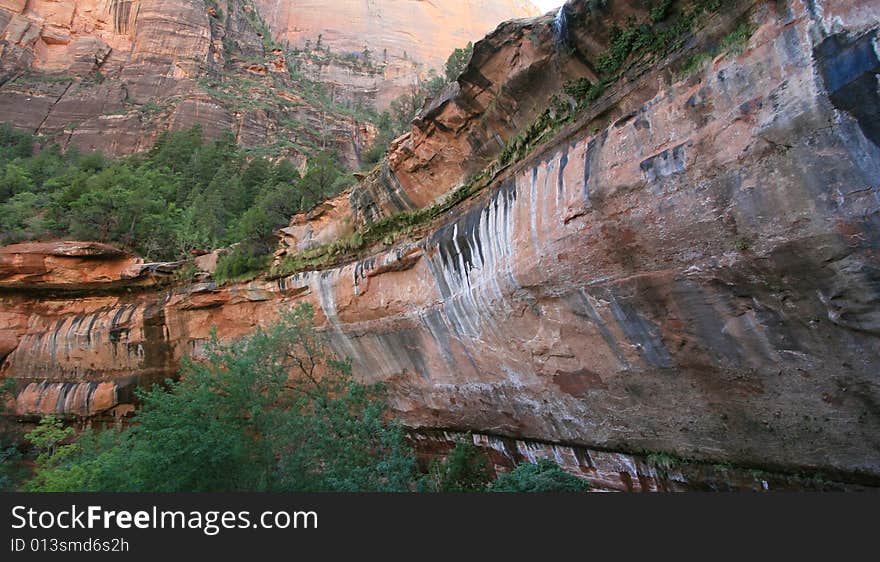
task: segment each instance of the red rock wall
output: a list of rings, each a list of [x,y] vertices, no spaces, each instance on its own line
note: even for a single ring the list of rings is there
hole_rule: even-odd
[[[525,462],[535,463],[542,459],[551,460],[565,470],[586,480],[593,491],[638,492],[731,491],[781,491],[785,490],[844,491],[872,489],[862,485],[836,482],[817,476],[777,473],[758,470],[749,470],[724,464],[699,463],[667,457],[652,457],[645,453],[634,454],[507,438],[483,434],[464,434],[445,431],[424,431],[411,434],[411,439],[419,456],[426,468],[432,460],[446,457],[451,449],[459,442],[469,441],[486,453],[496,474],[509,471],[518,464]]]
[[[256,0],[256,5],[278,41],[289,44],[293,48],[303,48],[307,41],[314,47],[320,34],[322,45],[339,54],[361,54],[366,47],[371,51],[373,59],[386,65],[382,77],[376,84],[379,106],[385,108],[395,97],[406,93],[417,78],[426,76],[428,69],[435,69],[441,73],[447,58],[453,51],[481,38],[503,21],[539,15],[537,10],[528,0],[460,0],[453,2],[426,2],[418,0],[383,0],[366,2],[359,0],[342,0],[331,5],[317,0],[300,0],[281,2],[274,0]],[[337,77],[343,84],[351,78]]]
[[[349,1],[347,15],[319,3],[218,1],[216,10],[203,0],[35,0],[28,2],[13,0],[0,3],[0,120],[68,146],[124,156],[150,147],[160,132],[201,125],[211,139],[230,129],[244,147],[262,147],[278,143],[318,144],[316,134],[324,129],[348,165],[358,168],[360,151],[370,142],[375,131],[340,112],[331,114],[301,98],[301,86],[288,76],[284,52],[266,52],[259,22],[266,18],[285,43],[288,33],[328,24],[328,40],[339,57],[352,49],[359,54],[368,42],[375,55],[376,67],[361,71],[340,63],[305,67],[303,74],[326,85],[334,100],[384,107],[447,57],[451,50],[479,37],[505,18],[534,14],[528,3],[501,1],[431,5],[429,18],[423,12],[428,3],[396,1],[373,3],[366,14]],[[284,99],[269,99],[264,92],[231,92],[242,101],[259,94],[263,107],[249,107],[247,103],[232,103],[205,88],[205,83],[234,83],[262,78],[273,93]],[[396,49],[409,49],[413,56],[404,61],[398,53],[384,61],[384,41],[371,34],[380,30]],[[293,132],[284,127],[292,121],[305,124]],[[305,155],[294,151],[288,155],[300,160]]]
[[[185,129],[199,124],[209,139],[231,131],[243,147],[312,142],[320,130],[348,164],[356,167],[360,150],[372,139],[373,127],[342,115],[326,115],[299,99],[285,69],[283,56],[265,52],[264,44],[238,2],[220,2],[223,19],[202,0],[123,1],[95,0],[87,2],[37,2],[0,4],[0,120],[57,142],[63,147],[74,146],[82,150],[99,150],[112,155],[127,155],[150,147],[161,131]],[[220,99],[206,88],[206,84],[240,90],[244,80],[261,80],[267,84],[260,91],[274,94],[260,108]],[[279,87],[263,64],[254,66],[251,60],[267,59],[274,75],[281,77]],[[303,122],[302,130],[287,130],[282,123]],[[300,161],[305,155],[293,150],[286,155]],[[253,93],[237,91],[238,98],[249,98]]]

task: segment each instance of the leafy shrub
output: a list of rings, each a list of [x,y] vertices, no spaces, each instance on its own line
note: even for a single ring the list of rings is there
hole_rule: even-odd
[[[660,474],[664,474],[683,463],[683,460],[669,453],[652,451],[646,454],[646,462],[657,470]]]
[[[270,255],[259,253],[247,244],[240,244],[234,248],[231,252],[219,258],[213,277],[216,282],[221,283],[238,280],[250,276],[254,276],[265,270],[269,265]]]
[[[492,478],[492,472],[489,465],[489,459],[479,448],[469,441],[462,441],[457,444],[443,461],[433,461],[429,467],[429,473],[421,483],[420,487],[422,491],[441,492],[478,492],[485,491]]]
[[[727,52],[727,54],[737,56],[743,52],[749,40],[754,33],[755,29],[754,25],[750,21],[745,21],[724,37],[721,40],[716,48],[711,48],[699,53],[694,54],[685,64],[679,72],[680,77],[687,77],[701,70],[707,62],[713,59],[721,52]]]
[[[674,0],[663,0],[650,11],[650,18],[651,22],[656,24],[665,20],[669,15]]]
[[[469,42],[465,48],[458,48],[453,51],[448,58],[445,65],[445,72],[446,82],[452,82],[458,79],[467,66],[471,59],[473,54],[473,43]]]
[[[8,420],[4,419],[6,401],[14,397],[15,379],[6,379],[0,386],[0,492],[13,491],[17,489],[24,474],[24,469],[21,463],[22,457],[19,447],[19,440],[17,435],[7,427]]]
[[[553,462],[546,459],[540,459],[537,464],[520,464],[512,472],[500,475],[490,487],[490,491],[495,492],[586,492],[589,488],[589,484],[584,480],[566,472]]]
[[[246,338],[223,344],[215,337],[209,342],[203,362],[185,362],[181,380],[141,393],[143,404],[127,429],[85,433],[74,442],[58,446],[65,436],[53,421],[32,438],[43,450],[35,476],[26,487],[32,491],[348,491],[406,491],[413,488],[418,468],[400,425],[387,421],[387,403],[381,386],[359,384],[351,376],[350,367],[330,353],[324,336],[314,328],[312,307],[304,305],[283,314],[279,322]]]
[[[37,427],[27,434],[26,438],[37,453],[36,461],[38,466],[47,464],[50,459],[57,459],[70,453],[72,445],[65,445],[64,442],[70,440],[75,432],[73,428],[65,426],[61,420],[51,415],[42,418]]]
[[[8,124],[4,123],[0,125],[0,147],[2,147],[5,158],[13,159],[14,158],[27,158],[33,155],[34,146],[33,137],[28,133],[14,129]]]
[[[750,21],[745,21],[734,30],[723,38],[720,43],[720,49],[723,51],[728,51],[736,55],[741,54],[745,48],[749,40],[755,32],[755,27]]]

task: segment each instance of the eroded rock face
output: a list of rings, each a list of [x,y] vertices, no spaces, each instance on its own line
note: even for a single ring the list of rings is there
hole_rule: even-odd
[[[374,129],[339,112],[328,111],[297,95],[304,89],[288,72],[285,48],[311,32],[313,26],[330,26],[324,46],[335,49],[334,55],[297,62],[300,75],[324,84],[334,102],[383,108],[433,68],[439,67],[454,47],[463,46],[506,18],[535,14],[528,2],[494,0],[474,5],[468,1],[439,5],[421,2],[379,2],[363,10],[364,3],[348,2],[343,7],[352,18],[340,29],[339,5],[328,11],[324,3],[222,0],[212,4],[201,0],[34,0],[30,2],[11,1],[0,4],[0,120],[68,146],[124,156],[150,147],[160,132],[201,125],[209,139],[231,130],[241,145],[251,147],[324,144],[318,136],[326,137],[350,166],[358,167],[360,151],[372,141]],[[359,57],[367,44],[372,51],[370,65],[344,58],[353,50]],[[272,47],[263,22],[268,21],[280,42]],[[303,151],[288,148],[286,155],[301,160]],[[247,86],[255,78],[263,85],[258,88]],[[384,49],[394,47],[394,53],[386,56]],[[261,104],[248,103],[260,97]]]
[[[348,203],[349,193],[344,193],[336,198],[324,202],[308,213],[300,214],[293,217],[288,227],[281,229],[279,233],[280,241],[279,255],[295,254],[318,245],[328,244],[351,234],[355,231],[355,225],[352,219]]]
[[[343,115],[327,115],[289,92],[294,91],[282,53],[269,52],[240,2],[219,2],[219,13],[202,0],[124,0],[79,2],[38,0],[22,5],[7,2],[0,9],[0,120],[37,134],[66,147],[73,146],[86,151],[99,150],[112,155],[126,155],[149,148],[162,131],[187,129],[199,124],[209,139],[231,131],[243,147],[312,143],[319,131],[349,165],[356,166],[360,151],[372,138],[373,128]],[[266,60],[259,87],[247,85],[256,74],[252,59]],[[293,148],[285,154],[299,161],[304,155]],[[247,100],[258,95],[266,99],[258,107]],[[293,130],[283,124],[294,122],[304,125]],[[226,91],[225,102],[218,89]]]
[[[18,341],[0,368],[23,385],[19,413],[35,409],[34,384],[115,382],[172,368],[182,355],[198,355],[213,325],[221,337],[244,335],[300,301],[313,303],[338,352],[351,358],[358,377],[388,382],[394,409],[410,428],[461,430],[600,451],[664,451],[691,458],[785,471],[820,470],[833,477],[876,484],[880,479],[880,360],[878,239],[880,150],[873,137],[872,100],[876,100],[877,18],[862,2],[746,2],[712,20],[700,37],[721,37],[748,16],[758,27],[741,54],[722,54],[686,78],[677,72],[695,52],[678,53],[614,86],[576,122],[524,160],[498,173],[487,190],[436,222],[426,238],[405,241],[361,261],[330,269],[227,287],[205,284],[179,290],[118,295],[100,292],[72,301],[4,292],[1,341]],[[629,12],[631,4],[612,2],[609,12],[583,24]],[[67,398],[40,400],[66,412]]]
[[[147,263],[141,258],[133,256],[110,245],[96,242],[59,241],[55,242],[27,242],[0,247],[0,290],[8,292],[60,291],[81,293],[114,291],[159,286],[172,279],[173,274],[182,267],[182,263]]]
[[[164,342],[164,311],[152,292],[145,305],[136,295],[140,291],[154,290],[173,279],[173,272],[180,264],[150,264],[106,244],[68,241],[23,243],[0,248],[0,362],[13,353],[19,368],[29,374],[21,379],[15,409],[24,414],[60,413],[85,417],[104,415],[124,415],[132,411],[135,387],[163,380],[174,367],[170,348]]]
[[[144,260],[128,255],[114,247],[101,243],[64,241],[60,242],[30,242],[11,245],[0,248],[0,288],[8,290],[34,290],[58,288],[64,290],[83,290],[102,287],[114,283],[139,280],[144,269]]]
[[[667,457],[653,458],[648,453],[634,454],[598,450],[575,446],[546,443],[481,434],[464,434],[445,431],[427,430],[411,433],[411,439],[419,457],[426,466],[434,459],[446,457],[457,443],[469,440],[486,454],[496,474],[507,471],[524,462],[536,463],[541,459],[550,459],[565,470],[586,480],[592,490],[628,492],[713,491],[769,491],[792,490],[843,491],[871,489],[858,484],[834,482],[811,476],[742,469],[723,464],[697,463]]]
[[[274,0],[256,0],[256,5],[278,41],[300,49],[320,45],[338,54],[359,56],[368,49],[371,59],[382,66],[382,76],[373,82],[379,107],[386,108],[392,99],[407,92],[417,78],[424,77],[429,69],[441,69],[452,51],[483,37],[501,22],[512,19],[538,16],[538,10],[528,0],[461,0],[454,2],[426,2],[418,0],[383,0],[368,2],[357,0],[343,0],[332,5],[317,0],[300,0],[281,2]],[[331,81],[342,86],[359,82],[357,77],[340,65],[329,64],[326,71],[332,75]]]
[[[8,21],[2,34],[2,54],[0,60],[3,76],[0,92],[0,120],[70,145],[117,154],[127,154],[149,146],[158,131],[158,125],[149,121],[138,109],[148,102],[166,107],[174,96],[192,95],[195,81],[207,68],[211,31],[204,3],[198,0],[177,0],[142,2],[136,0],[67,2],[37,0],[20,6],[9,4],[0,7],[0,23]]]

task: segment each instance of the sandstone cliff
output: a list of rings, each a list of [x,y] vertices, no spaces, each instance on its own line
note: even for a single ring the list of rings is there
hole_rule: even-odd
[[[492,1],[476,3],[453,3],[449,6],[411,9],[407,4],[427,5],[421,2],[370,2],[368,13],[349,12],[351,26],[336,26],[324,45],[338,50],[319,57],[297,57],[287,51],[289,32],[342,21],[335,9],[331,18],[322,3],[237,0],[84,0],[0,1],[0,120],[69,146],[121,155],[149,148],[161,130],[186,128],[199,124],[212,138],[230,129],[244,147],[302,160],[314,144],[334,146],[351,166],[357,167],[360,150],[372,139],[373,129],[348,106],[385,106],[456,48],[478,38],[501,20],[534,13],[527,3]],[[306,81],[314,81],[329,89],[326,98],[308,94]],[[370,61],[345,57],[352,45],[358,56],[368,44],[375,54]],[[392,45],[372,40],[376,31],[394,37]],[[263,13],[270,15],[269,24],[284,29],[273,34],[284,41],[274,42]],[[287,71],[290,57],[298,66],[296,75]],[[383,56],[385,48],[394,48],[394,56]]]
[[[505,24],[475,47],[474,61],[456,86],[425,113],[377,172],[323,213],[296,219],[290,253],[314,245],[297,231],[325,241],[405,208],[421,209],[470,181],[483,166],[482,189],[437,218],[351,261],[221,288],[209,283],[170,289],[130,288],[121,273],[85,286],[76,278],[40,294],[20,290],[14,270],[1,279],[3,376],[19,380],[18,414],[57,412],[86,416],[121,415],[131,407],[131,388],[172,372],[181,356],[198,354],[213,325],[222,338],[244,334],[299,301],[312,301],[338,352],[352,358],[358,377],[388,382],[396,412],[413,429],[475,431],[505,455],[553,455],[565,465],[613,488],[653,488],[656,474],[632,453],[657,450],[705,463],[784,472],[820,471],[834,480],[880,483],[880,342],[878,238],[880,154],[877,120],[878,7],[844,0],[734,2],[707,19],[671,53],[639,61],[569,124],[522,158],[500,165],[497,158],[510,139],[536,118],[566,77],[595,78],[598,55],[609,47],[609,24],[649,16],[645,2],[618,0],[595,12],[584,2],[570,2],[563,50],[551,17]],[[738,49],[719,48],[731,31],[749,23],[749,40]],[[7,258],[9,271],[23,258]]]
[[[210,138],[231,130],[243,147],[282,147],[274,152],[301,159],[307,152],[302,146],[319,142],[335,146],[347,161],[356,164],[361,146],[368,140],[370,127],[342,114],[331,114],[291,93],[296,89],[287,75],[283,53],[272,51],[259,35],[259,20],[241,1],[207,3],[203,0],[166,0],[151,2],[124,0],[52,1],[37,0],[29,2],[4,2],[0,9],[0,120],[62,144],[117,155],[130,154],[150,147],[160,132],[200,125]],[[249,100],[257,95],[264,101],[258,105]]]
[[[293,48],[313,47],[320,41],[323,47],[342,54],[360,55],[367,49],[375,61],[381,65],[381,80],[373,80],[379,107],[386,107],[390,101],[410,89],[414,78],[424,74],[430,69],[441,69],[448,55],[455,49],[481,38],[503,21],[539,15],[537,10],[528,0],[463,0],[439,3],[416,0],[382,0],[376,1],[344,0],[331,4],[313,0],[297,0],[285,2],[274,0],[257,0],[256,4],[270,28],[275,39]],[[331,64],[318,70],[324,76],[343,85],[352,80],[339,75],[335,65]]]

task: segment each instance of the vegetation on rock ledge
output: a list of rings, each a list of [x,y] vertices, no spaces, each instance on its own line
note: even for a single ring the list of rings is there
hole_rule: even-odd
[[[234,242],[242,242],[242,249],[254,258],[268,254],[272,248],[271,237],[273,230],[288,223],[289,218],[342,191],[352,180],[331,151],[320,152],[310,161],[304,176],[286,159],[274,162],[264,158],[251,158],[227,136],[214,141],[205,141],[199,128],[162,135],[149,153],[112,160],[99,153],[62,152],[56,145],[35,153],[34,137],[2,125],[0,129],[0,244],[54,237],[68,237],[114,243],[154,260],[173,260],[187,257],[192,250],[217,248]]]
[[[685,36],[707,15],[720,9],[724,3],[719,0],[705,0],[676,8],[673,0],[659,0],[650,11],[648,20],[641,22],[631,17],[624,27],[615,26],[612,30],[610,46],[597,60],[601,79],[594,83],[585,78],[568,81],[560,94],[553,96],[550,106],[516,136],[509,140],[496,161],[470,181],[453,192],[442,202],[430,207],[387,217],[366,226],[348,238],[308,250],[287,258],[272,272],[272,276],[282,276],[312,268],[320,268],[334,265],[381,242],[389,245],[427,224],[486,187],[501,170],[523,159],[538,146],[551,138],[565,125],[574,121],[617,80],[635,57],[663,56],[681,47]],[[729,36],[738,38],[746,33],[738,30]]]

